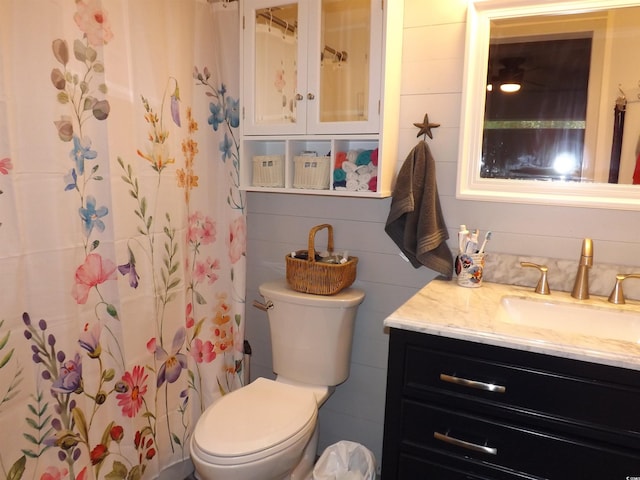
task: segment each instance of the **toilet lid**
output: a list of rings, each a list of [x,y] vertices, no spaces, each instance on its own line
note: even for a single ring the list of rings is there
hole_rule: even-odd
[[[207,456],[220,457],[239,457],[249,455],[266,450],[283,443],[307,427],[317,414],[317,404],[314,395],[309,391],[263,378],[259,378],[248,385],[222,397],[216,402],[207,408],[199,420],[193,433],[193,439],[199,450]]]

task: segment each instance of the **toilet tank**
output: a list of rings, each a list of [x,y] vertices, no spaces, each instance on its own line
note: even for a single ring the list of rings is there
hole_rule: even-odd
[[[334,295],[327,296],[307,294],[295,291],[289,287],[285,280],[262,283],[259,287],[259,291],[267,303],[273,304],[267,309],[270,329],[274,372],[279,376],[294,381],[309,384],[327,386],[337,385],[345,381],[349,375],[350,360],[356,313],[365,296],[364,292],[355,288],[348,288]]]

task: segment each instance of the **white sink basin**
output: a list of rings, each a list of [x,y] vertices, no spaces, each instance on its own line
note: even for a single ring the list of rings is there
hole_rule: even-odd
[[[640,343],[640,312],[588,305],[581,305],[563,302],[533,299],[513,296],[503,296],[497,314],[497,320],[502,322],[572,334],[636,343]]]

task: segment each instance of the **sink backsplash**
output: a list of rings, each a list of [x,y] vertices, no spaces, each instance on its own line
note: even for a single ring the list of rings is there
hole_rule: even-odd
[[[540,274],[537,269],[520,267],[520,261],[527,261],[548,266],[548,280],[551,291],[565,291],[570,292],[573,288],[577,267],[577,260],[563,260],[550,258],[491,253],[486,255],[483,277],[485,281],[506,284],[536,287]],[[622,273],[640,273],[640,267],[634,267],[594,263],[589,276],[590,294],[608,297],[615,284],[615,275]],[[623,291],[627,299],[640,300],[640,279],[627,279],[623,284]]]

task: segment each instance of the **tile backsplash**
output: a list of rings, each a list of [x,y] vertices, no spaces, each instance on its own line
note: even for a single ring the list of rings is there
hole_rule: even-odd
[[[572,291],[578,266],[578,259],[570,260],[495,253],[486,255],[483,277],[485,281],[507,284],[536,287],[540,274],[537,269],[520,267],[520,262],[525,261],[548,266],[548,280],[551,291]],[[640,273],[640,267],[594,263],[589,272],[589,294],[608,297],[615,284],[615,275],[622,273]],[[623,285],[623,290],[627,299],[640,300],[640,279],[626,279]]]

